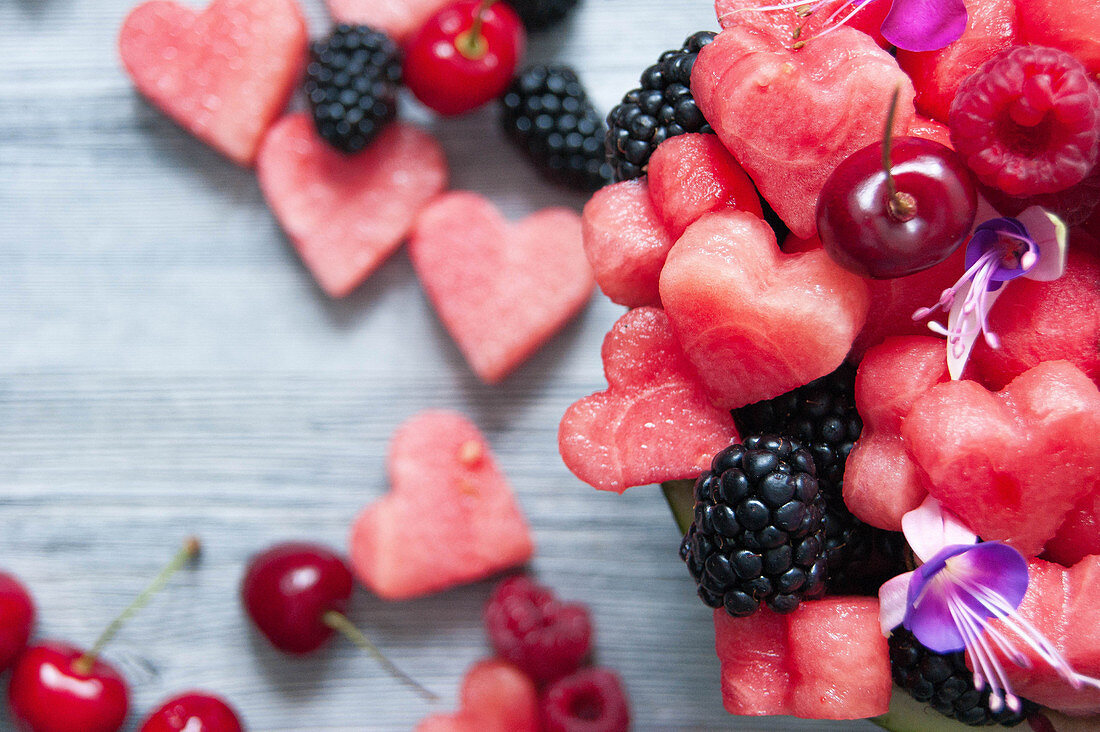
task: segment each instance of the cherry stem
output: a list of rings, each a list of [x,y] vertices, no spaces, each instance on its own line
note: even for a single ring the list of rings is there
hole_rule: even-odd
[[[897,220],[903,222],[912,220],[916,215],[916,200],[910,193],[898,192],[892,170],[891,147],[892,149],[893,132],[900,93],[900,87],[895,87],[888,112],[882,151],[882,163],[885,174],[888,194],[888,210],[890,215]]]
[[[470,60],[477,60],[485,56],[488,51],[488,44],[482,32],[485,11],[497,0],[482,0],[477,9],[471,28],[461,33],[456,37],[455,44],[458,51],[466,58]]]
[[[165,587],[173,575],[200,553],[202,543],[196,538],[192,537],[187,539],[173,558],[141,592],[126,609],[121,612],[106,628],[88,651],[81,655],[74,664],[74,668],[78,673],[89,674],[102,651],[131,617],[147,605],[152,598]]]
[[[329,610],[322,615],[322,622],[330,628],[341,633],[356,646],[370,654],[389,674],[414,690],[430,702],[438,701],[439,697],[400,669],[372,643],[366,635],[343,614],[337,611]]]

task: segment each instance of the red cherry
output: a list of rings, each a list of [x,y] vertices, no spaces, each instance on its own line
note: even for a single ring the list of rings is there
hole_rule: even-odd
[[[66,643],[47,641],[29,647],[18,659],[14,667],[9,687],[9,702],[13,718],[21,729],[32,732],[115,732],[124,723],[128,708],[128,691],[125,681],[113,667],[99,659],[94,659],[89,665],[85,665],[85,651]]]
[[[192,691],[171,698],[145,720],[140,728],[139,732],[243,732],[243,726],[233,708],[220,698],[200,691]]]
[[[13,576],[0,572],[0,674],[11,666],[20,652],[25,647],[34,625],[35,611],[33,600],[24,586]]]
[[[303,654],[316,650],[333,634],[334,628],[323,619],[328,611],[344,614],[353,588],[352,574],[344,561],[327,547],[306,543],[285,543],[274,546],[252,558],[242,584],[242,599],[249,616],[264,636],[278,649],[288,653]]]
[[[291,654],[304,654],[318,649],[336,630],[373,656],[387,672],[431,700],[437,697],[395,666],[344,614],[353,586],[352,574],[344,560],[326,547],[310,543],[288,542],[273,546],[250,560],[241,588],[242,601],[249,616],[264,636],[278,649]]]
[[[197,539],[192,538],[187,540],[173,558],[127,608],[108,625],[89,651],[69,644],[55,641],[45,641],[28,647],[16,660],[9,687],[9,703],[12,715],[20,729],[29,732],[115,732],[124,723],[128,707],[128,689],[124,679],[115,669],[100,658],[100,653],[132,614],[144,606],[167,583],[171,576],[199,553],[200,545]]]
[[[964,241],[976,217],[977,197],[975,186],[965,165],[952,150],[936,142],[915,137],[900,137],[886,143],[890,146],[890,167],[883,166],[883,144],[875,143],[855,152],[837,166],[824,185],[817,206],[818,233],[827,252],[841,266],[863,276],[881,279],[896,278],[919,272],[943,261]]]
[[[421,102],[443,115],[456,115],[472,110],[501,95],[507,89],[525,46],[525,33],[521,20],[507,3],[494,0],[459,0],[436,12],[406,43],[403,73],[405,83]]]

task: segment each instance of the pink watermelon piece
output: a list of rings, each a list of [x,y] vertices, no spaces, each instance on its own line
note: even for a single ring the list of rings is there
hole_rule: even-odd
[[[802,17],[797,13],[798,7],[772,11],[761,11],[752,9],[779,4],[772,0],[716,0],[715,7],[719,22],[723,28],[741,24],[769,32],[789,45],[801,40],[809,42],[828,26],[827,20],[840,10],[839,19],[846,18],[853,7],[848,5],[849,0],[831,0],[823,5],[810,16]],[[870,35],[883,49],[892,46],[881,36],[881,26],[890,8],[890,3],[871,3],[848,21],[846,25]]]
[[[807,238],[816,232],[815,206],[822,187],[836,165],[857,150],[882,139],[892,93],[900,89],[894,133],[904,135],[914,116],[912,83],[891,55],[877,46],[869,36],[851,28],[840,28],[815,39],[796,52],[768,33],[737,24],[721,32],[714,41],[701,50],[692,73],[692,90],[699,106],[726,147],[752,178],[760,191],[797,237]]]
[[[427,410],[409,419],[395,431],[389,450],[388,468],[391,484],[390,492],[366,508],[354,522],[350,538],[350,560],[358,579],[379,597],[395,600],[421,596],[480,579],[527,561],[534,551],[530,530],[507,480],[497,464],[484,437],[470,421],[456,412]]]
[[[411,229],[418,213],[446,186],[448,172],[442,149],[430,134],[405,123],[392,123],[364,151],[349,157],[333,149],[318,136],[308,115],[300,113],[287,116],[276,125],[265,139],[257,161],[258,180],[268,204],[318,284],[331,297],[345,297],[373,272],[400,244]]]
[[[913,119],[910,125],[908,133],[911,136],[918,137],[936,142],[948,148],[953,150],[954,148],[950,138],[950,130],[947,125],[939,121],[922,116],[918,114]]]
[[[897,49],[897,60],[902,69],[909,74],[917,93],[916,105],[921,114],[943,122],[947,121],[950,108],[960,83],[993,56],[1018,43],[1017,6],[1029,4],[1032,0],[965,0],[968,16],[966,29],[959,39],[939,51],[916,52]]]
[[[722,608],[714,612],[717,653],[721,662],[723,702],[728,712],[740,715],[790,715],[813,719],[858,719],[884,714],[888,708],[892,684],[887,642],[878,626],[879,602],[875,598],[832,597],[802,603],[794,613],[780,616],[766,609],[744,618],[731,618]]]
[[[843,361],[867,315],[868,293],[861,278],[837,266],[823,250],[787,255],[778,249],[772,228],[753,214],[736,211],[709,214],[690,226],[670,252],[661,274],[660,293],[676,336],[717,406],[731,409],[779,395],[835,370]]]
[[[499,659],[488,659],[477,663],[467,670],[462,686],[459,711],[448,714],[443,713],[432,715],[424,720],[415,728],[415,732],[538,732],[540,728],[537,690],[533,682],[515,666]]]
[[[1021,41],[1028,44],[1054,47],[1072,54],[1094,74],[1100,74],[1100,29],[1096,21],[1100,6],[1095,0],[1086,0],[1078,2],[1067,2],[1063,0],[1018,0],[1017,5]]]
[[[584,307],[594,288],[594,279],[583,249],[581,218],[573,212],[562,208],[544,209],[516,223],[507,222],[491,202],[475,193],[455,192],[440,197],[420,215],[409,245],[409,253],[419,278],[440,319],[477,375],[486,383],[496,383],[527,359]]]
[[[998,393],[989,392],[974,381],[953,381],[936,385],[915,402],[901,429],[909,452],[929,476],[929,492],[985,540],[1003,540],[1028,556],[1037,555],[1056,532],[1071,509],[1100,485],[1100,390],[1080,369],[1065,361],[1048,361],[1028,370]]]
[[[636,179],[607,186],[594,193],[585,206],[582,214],[584,250],[600,288],[613,302],[630,307],[660,304],[658,281],[665,259],[675,240],[666,230],[653,205],[645,179]]]
[[[864,423],[863,431],[848,457],[843,485],[845,503],[851,512],[863,521],[881,529],[901,531],[903,514],[920,506],[927,494],[929,479],[907,453],[901,434],[903,422],[915,402],[933,386],[949,380],[945,345],[941,339],[924,336],[893,337],[870,349],[859,366],[856,379],[856,405]]]
[[[643,307],[629,311],[618,320],[604,340],[602,353],[608,389],[579,400],[568,408],[559,426],[559,449],[564,462],[578,478],[598,489],[622,492],[628,487],[696,477],[709,466],[713,455],[739,438],[730,413],[711,404],[702,385],[672,333],[666,313],[657,308]]]
[[[992,349],[980,338],[971,355],[970,368],[988,385],[1000,387],[1028,369],[1048,360],[1065,360],[1074,364],[1095,381],[1100,383],[1100,256],[1078,245],[1083,237],[1075,232],[1072,236],[1066,270],[1062,277],[1047,283],[1022,278],[1006,289],[989,313],[989,326],[1000,340],[1000,348]]]
[[[1073,566],[1089,555],[1100,555],[1100,490],[1083,498],[1067,515],[1055,536],[1044,547],[1043,558],[1067,566]]]
[[[283,110],[305,67],[308,39],[305,19],[294,0],[215,0],[201,13],[167,0],[153,0],[135,7],[125,20],[118,39],[121,61],[140,93],[188,131],[241,165],[252,165],[264,133]]]
[[[755,186],[741,167],[714,135],[695,133],[674,136],[662,142],[652,154],[648,167],[648,188],[654,206],[674,241],[679,238],[689,225],[707,213],[726,209],[748,211],[762,218],[763,214]]]
[[[1038,560],[1029,562],[1029,584],[1027,594],[1017,611],[1047,638],[1077,672],[1095,678],[1100,677],[1100,556],[1089,556],[1070,569]],[[1023,642],[1017,644],[1031,662],[1031,668],[1020,668],[1006,659],[1002,662],[1014,692],[1039,704],[1072,716],[1094,715],[1100,713],[1100,690],[1089,688],[1075,689]],[[1013,633],[1002,626],[1002,630],[1011,640]]]
[[[731,714],[746,716],[784,715],[789,713],[789,700],[796,681],[788,660],[787,633],[787,617],[765,609],[746,617],[732,617],[722,608],[714,611],[716,651],[721,663],[721,688],[725,709]]]
[[[399,43],[403,42],[417,30],[436,12],[452,2],[452,0],[325,0],[331,15],[336,22],[366,25],[383,32]]]

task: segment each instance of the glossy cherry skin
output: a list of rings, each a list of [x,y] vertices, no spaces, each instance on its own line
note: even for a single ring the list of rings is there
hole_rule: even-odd
[[[912,137],[895,137],[891,147],[891,168],[898,193],[911,195],[912,217],[899,216],[890,209],[886,174],[882,162],[882,143],[874,143],[857,151],[839,164],[825,183],[817,203],[818,234],[827,252],[840,265],[862,276],[880,279],[896,278],[919,272],[943,261],[960,246],[971,230],[976,215],[977,199],[975,184],[963,161],[950,149],[933,141]]]
[[[232,707],[219,697],[200,691],[191,691],[172,698],[167,701],[144,721],[138,732],[243,732],[243,727],[238,716]]]
[[[480,37],[483,43],[474,54],[463,41],[464,34],[468,35],[481,8],[482,0],[457,0],[434,14],[406,43],[403,72],[405,84],[422,103],[443,115],[456,115],[472,110],[501,95],[507,87],[522,56],[525,43],[525,31],[517,14],[503,1],[494,2],[483,10]]]
[[[33,601],[25,586],[13,576],[0,572],[0,673],[8,669],[14,663],[16,658],[26,645],[34,626],[35,610]]]
[[[282,543],[274,546],[252,558],[242,584],[242,601],[249,616],[260,631],[275,647],[287,653],[302,654],[316,650],[334,633],[333,629],[324,623],[322,617],[328,610],[344,613],[353,588],[352,574],[343,559],[324,546],[305,543]]]
[[[98,658],[87,674],[75,668],[76,661],[85,653],[81,648],[55,641],[46,641],[29,646],[19,657],[13,669],[9,687],[10,710],[18,728],[27,732],[114,732],[123,726],[128,709],[128,689],[124,679],[113,667]]]

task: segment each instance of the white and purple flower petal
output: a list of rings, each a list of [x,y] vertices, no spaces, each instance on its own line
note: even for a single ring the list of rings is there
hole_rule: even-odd
[[[919,507],[904,514],[902,518],[902,530],[914,554],[923,562],[928,562],[946,546],[964,544],[976,544],[978,537],[955,514],[943,508],[941,503],[929,494]]]
[[[981,334],[991,348],[999,348],[999,341],[988,327],[988,314],[1007,283],[1019,277],[1044,280],[1057,279],[1064,272],[1068,237],[1067,229],[1058,217],[1038,207],[1031,207],[1016,218],[1003,217],[986,220],[975,228],[966,248],[966,271],[954,286],[944,291],[936,305],[917,310],[912,317],[918,320],[926,318],[938,309],[948,311],[947,327],[935,322],[929,322],[929,329],[947,337],[949,373],[952,379],[960,379],[977,338]]]

